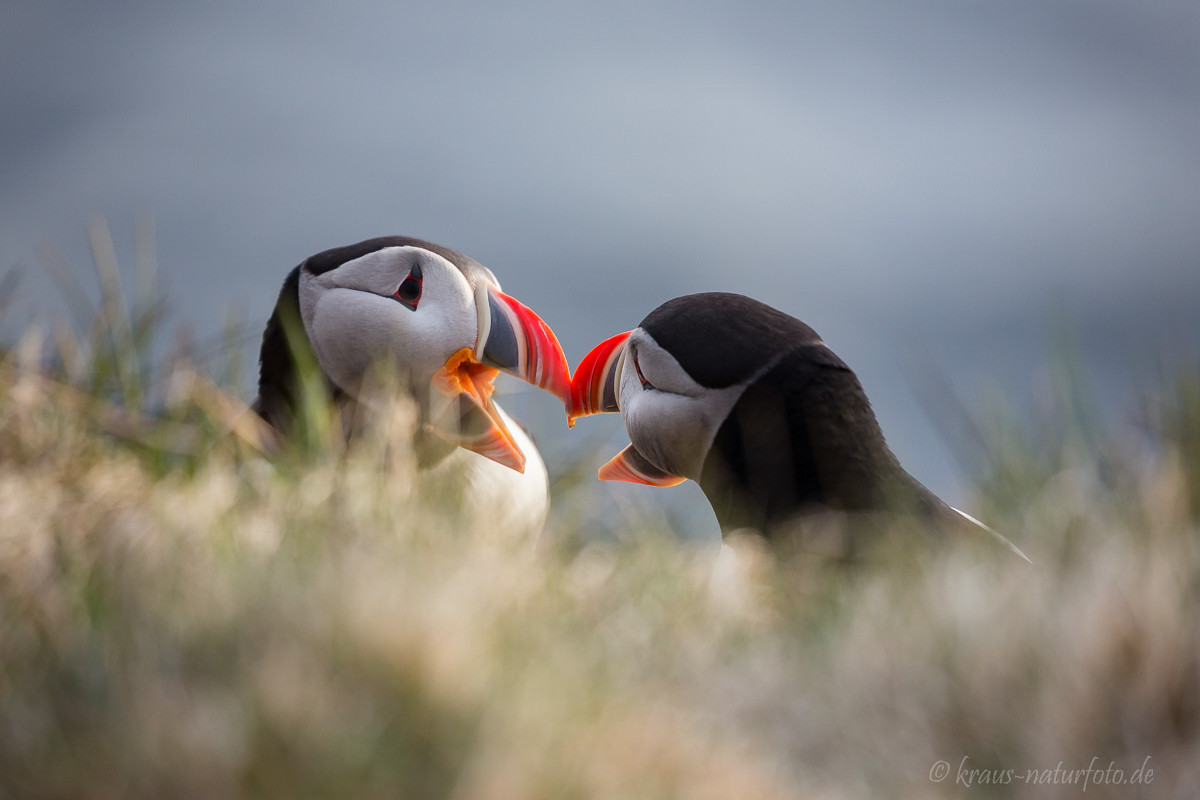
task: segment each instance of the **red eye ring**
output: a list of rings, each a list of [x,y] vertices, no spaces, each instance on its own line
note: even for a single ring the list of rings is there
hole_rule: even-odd
[[[423,286],[422,274],[419,265],[414,265],[408,276],[401,283],[396,292],[392,295],[398,302],[415,311],[422,296]]]

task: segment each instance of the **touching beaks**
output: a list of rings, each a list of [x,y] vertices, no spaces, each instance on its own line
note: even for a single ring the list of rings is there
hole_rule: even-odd
[[[603,481],[622,481],[659,487],[672,487],[684,483],[686,479],[663,471],[653,464],[640,453],[634,445],[630,444],[598,470],[598,478]]]
[[[570,396],[567,406],[568,423],[572,428],[578,417],[618,411],[620,374],[626,343],[632,331],[627,331],[606,339],[590,351],[579,364],[571,381]]]
[[[566,405],[570,398],[570,374],[564,352],[554,333],[538,315],[515,299],[488,285],[479,285],[475,297],[478,316],[478,337],[474,348],[461,348],[433,375],[432,428],[447,441],[482,455],[519,472],[524,472],[525,458],[491,398],[494,379],[501,370],[558,396]]]

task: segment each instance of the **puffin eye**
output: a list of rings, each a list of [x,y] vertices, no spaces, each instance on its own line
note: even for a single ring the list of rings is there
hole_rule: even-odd
[[[415,311],[421,298],[423,286],[421,269],[419,265],[414,264],[409,274],[401,284],[393,296],[399,302]]]
[[[633,362],[636,374],[643,389],[650,390],[657,389],[644,375],[640,367],[639,359],[635,350]]]

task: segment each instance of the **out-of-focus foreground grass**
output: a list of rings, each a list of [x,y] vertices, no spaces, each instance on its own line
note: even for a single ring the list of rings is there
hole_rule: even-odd
[[[1195,797],[1200,791],[1200,384],[1192,371],[1148,391],[1142,444],[1129,448],[1116,436],[1081,441],[1011,429],[994,437],[994,464],[974,506],[1030,553],[1033,568],[984,542],[917,548],[899,536],[859,570],[823,572],[780,563],[751,540],[732,542],[735,559],[683,546],[654,525],[616,541],[573,528],[593,484],[559,485],[550,533],[537,547],[455,511],[454,489],[417,481],[407,443],[412,413],[400,406],[385,428],[347,448],[319,443],[271,462],[257,455],[235,399],[182,362],[148,378],[133,330],[110,319],[89,339],[30,337],[0,357],[0,797],[658,798],[1083,796],[1086,769],[1086,797]],[[152,415],[141,410],[152,382],[164,398]]]

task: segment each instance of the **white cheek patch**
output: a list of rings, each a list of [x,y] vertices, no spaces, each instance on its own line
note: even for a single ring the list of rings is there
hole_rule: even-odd
[[[390,355],[392,351],[393,328],[397,327],[397,312],[411,313],[392,300],[369,293],[347,289],[334,289],[322,293],[314,306],[310,323],[305,326],[320,366],[335,384],[352,395],[356,395],[360,383],[374,358]]]
[[[390,357],[415,384],[430,381],[434,372],[461,348],[473,348],[477,337],[478,318],[469,284],[459,270],[436,254],[418,249],[423,273],[422,293],[416,310],[406,307],[389,296],[409,273],[412,255],[397,252],[414,248],[386,248],[318,276],[300,270],[299,296],[302,321],[321,369],[343,390],[354,395],[373,359]]]
[[[692,396],[642,388],[634,370],[623,370],[621,386],[621,414],[631,441],[640,452],[661,468],[680,477],[698,479],[705,459],[717,432],[744,389],[744,384],[721,389],[702,389],[701,395]]]
[[[710,391],[693,380],[672,355],[665,350],[645,331],[639,328],[630,335],[627,352],[636,352],[639,366],[643,374],[654,387],[670,393],[692,397],[699,397]]]

